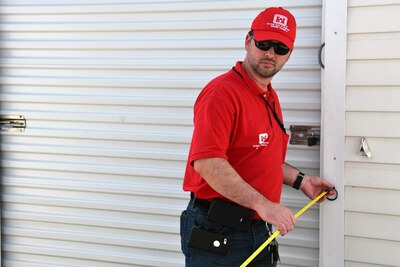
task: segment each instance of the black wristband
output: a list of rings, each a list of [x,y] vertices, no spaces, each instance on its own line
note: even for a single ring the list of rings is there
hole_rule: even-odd
[[[300,186],[305,174],[304,173],[300,171],[293,185],[293,189],[294,188],[297,190],[301,189],[300,188]]]

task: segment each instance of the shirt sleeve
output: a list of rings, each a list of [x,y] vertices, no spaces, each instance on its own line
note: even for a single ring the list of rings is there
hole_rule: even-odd
[[[234,108],[232,104],[217,97],[213,96],[208,96],[202,98],[197,101],[194,107],[194,129],[189,157],[189,161],[192,166],[195,160],[206,158],[227,158],[226,150],[227,151],[231,139],[234,126]]]

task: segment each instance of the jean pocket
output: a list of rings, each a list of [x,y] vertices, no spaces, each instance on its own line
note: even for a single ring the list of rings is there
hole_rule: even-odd
[[[183,210],[180,216],[180,232],[181,236],[184,236],[186,225],[186,223],[187,213],[185,209],[184,212]]]
[[[188,234],[186,233],[187,225],[187,213],[185,209],[181,214],[180,217],[180,227],[181,245],[181,249],[184,254],[186,254],[188,245]]]

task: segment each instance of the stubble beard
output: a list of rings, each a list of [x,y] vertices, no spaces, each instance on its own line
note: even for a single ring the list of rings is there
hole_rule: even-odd
[[[258,74],[260,77],[265,78],[271,78],[279,72],[282,67],[283,66],[277,66],[275,61],[271,59],[264,58],[257,61],[253,59],[254,60],[249,60],[249,64],[252,69],[254,73]],[[263,66],[263,62],[267,61],[274,65],[272,66],[274,67],[267,68]]]

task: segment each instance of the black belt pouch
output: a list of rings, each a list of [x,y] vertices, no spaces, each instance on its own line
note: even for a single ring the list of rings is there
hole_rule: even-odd
[[[193,227],[190,238],[189,243],[191,247],[200,249],[212,252],[214,252],[221,255],[226,255],[228,251],[228,239],[224,236],[219,234],[206,231],[197,227]]]
[[[212,222],[227,226],[240,231],[247,231],[250,227],[253,216],[253,211],[242,207],[235,204],[226,202],[220,199],[214,199],[211,203],[208,213],[208,220]]]

